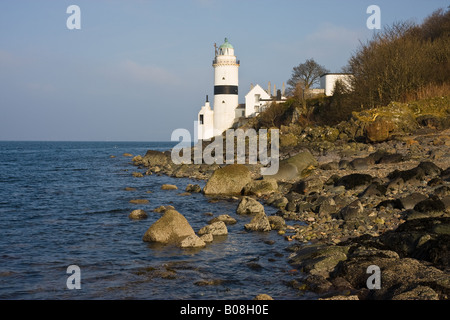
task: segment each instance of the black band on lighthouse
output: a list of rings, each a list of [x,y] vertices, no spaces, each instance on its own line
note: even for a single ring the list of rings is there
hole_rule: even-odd
[[[237,95],[238,95],[238,86],[228,85],[216,85],[218,86],[214,86],[214,95],[226,94]]]

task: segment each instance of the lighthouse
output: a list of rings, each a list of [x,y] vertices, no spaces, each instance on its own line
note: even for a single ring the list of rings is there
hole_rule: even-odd
[[[198,113],[198,139],[208,139],[221,134],[232,126],[236,117],[236,109],[238,106],[238,76],[239,62],[236,57],[234,51],[234,47],[229,43],[226,37],[224,43],[219,47],[215,46],[215,56],[212,65],[214,69],[214,89],[213,110],[210,109],[208,100]]]
[[[235,118],[235,110],[238,105],[238,75],[239,63],[235,55],[233,46],[229,43],[226,37],[224,43],[215,51],[215,57],[213,62],[214,72],[214,131],[215,135],[219,135],[232,126]]]

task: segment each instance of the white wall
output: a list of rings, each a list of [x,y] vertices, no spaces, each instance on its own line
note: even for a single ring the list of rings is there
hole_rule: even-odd
[[[198,115],[198,130],[197,135],[198,139],[202,139],[203,140],[212,138],[214,135],[214,112],[211,108],[209,102],[206,102],[204,106],[203,105]],[[201,115],[203,115],[203,124],[201,121]]]
[[[270,96],[261,86],[257,85],[251,89],[247,94],[245,97],[245,117],[249,117],[253,116],[260,111],[261,107],[264,107],[267,103],[267,101],[259,101],[260,98],[261,99],[268,99],[271,97]],[[259,99],[258,98],[259,95]]]
[[[337,80],[341,80],[350,87],[350,82],[352,75],[348,74],[330,73],[321,76],[320,81],[321,88],[325,90],[325,95],[330,96],[332,95],[334,90],[335,84]]]

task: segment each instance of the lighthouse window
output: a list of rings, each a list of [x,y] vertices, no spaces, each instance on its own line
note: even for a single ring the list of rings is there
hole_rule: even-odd
[[[200,115],[200,119],[198,120],[200,120],[200,124],[204,124],[204,115]]]
[[[225,103],[224,99],[222,102],[223,103]]]
[[[225,77],[222,77],[222,80],[225,80]]]

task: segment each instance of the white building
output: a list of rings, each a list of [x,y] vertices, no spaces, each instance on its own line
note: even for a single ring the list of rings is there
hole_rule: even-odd
[[[260,112],[264,109],[268,101],[271,97],[262,87],[257,84],[249,91],[245,97],[245,117],[250,117],[254,116]]]
[[[352,74],[346,73],[326,73],[320,76],[320,83],[321,89],[324,89],[325,96],[329,96],[333,95],[334,90],[335,86],[337,80],[340,80],[346,85],[350,88],[351,84],[351,80]]]

